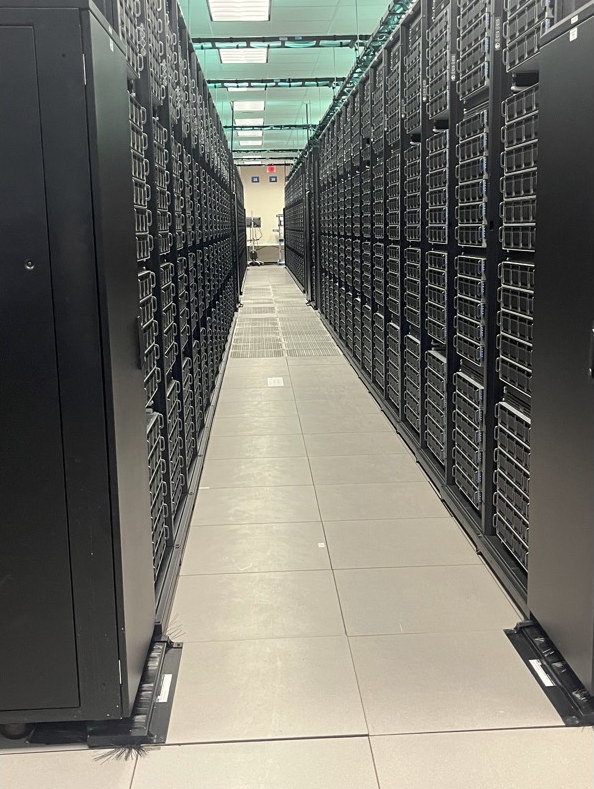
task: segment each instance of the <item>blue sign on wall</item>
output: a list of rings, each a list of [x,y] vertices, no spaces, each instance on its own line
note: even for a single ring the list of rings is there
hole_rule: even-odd
[[[252,176],[251,181],[253,183],[259,183],[260,181],[260,180],[259,176]]]
[[[269,176],[269,182],[272,183],[276,183],[278,182],[278,178],[276,175],[273,175]]]

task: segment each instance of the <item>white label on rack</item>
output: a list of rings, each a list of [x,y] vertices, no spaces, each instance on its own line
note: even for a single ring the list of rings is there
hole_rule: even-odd
[[[553,687],[556,685],[542,667],[541,661],[536,659],[530,659],[529,662],[535,672],[545,687]]]
[[[570,21],[572,25],[576,25],[579,20],[579,15],[576,15],[572,17]]]
[[[455,54],[451,54],[451,64],[450,68],[451,80],[455,82],[457,77],[457,58]]]
[[[268,387],[284,387],[284,381],[283,377],[268,377]]]
[[[578,36],[578,30],[579,29],[575,28],[570,31],[569,36],[569,40],[572,42],[576,40]]]
[[[159,703],[166,703],[168,700],[172,682],[173,674],[164,674],[159,695],[155,702]]]
[[[501,49],[502,31],[501,17],[495,17],[494,24],[495,22],[494,36],[495,40],[494,41],[494,48],[497,52]]]

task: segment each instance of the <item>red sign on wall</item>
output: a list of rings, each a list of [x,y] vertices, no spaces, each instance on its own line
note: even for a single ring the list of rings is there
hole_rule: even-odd
[[[272,165],[271,166],[267,166],[267,172],[270,173],[276,173],[276,166]]]

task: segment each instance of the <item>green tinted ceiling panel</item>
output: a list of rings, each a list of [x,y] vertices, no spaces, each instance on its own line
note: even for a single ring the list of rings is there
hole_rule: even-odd
[[[179,0],[192,37],[209,38],[274,37],[290,36],[369,36],[377,27],[388,7],[388,0],[271,0],[271,13],[269,22],[211,22],[206,0]],[[296,46],[268,47],[268,63],[222,64],[217,50],[196,50],[207,80],[211,81],[234,80],[329,78],[334,76],[340,84],[353,67],[357,54],[357,48]],[[233,118],[231,100],[265,100],[264,113],[241,112],[235,116],[245,119],[263,117],[265,124],[317,124],[327,111],[336,93],[336,88],[317,87],[273,87],[244,93],[220,88],[211,90],[223,123],[230,126]],[[299,149],[306,145],[310,134],[305,128],[281,131],[264,130],[262,150]],[[238,137],[234,136],[234,149],[239,150]]]

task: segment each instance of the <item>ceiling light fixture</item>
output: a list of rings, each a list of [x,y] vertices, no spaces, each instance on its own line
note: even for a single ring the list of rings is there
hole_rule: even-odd
[[[219,52],[221,63],[225,64],[250,63],[268,63],[268,49],[259,49],[251,48],[249,49],[220,49]]]
[[[264,118],[240,118],[235,120],[235,126],[264,126]]]
[[[227,87],[228,92],[256,92],[264,90],[262,89],[264,88],[246,87]]]
[[[270,12],[271,0],[207,0],[210,14],[212,21],[270,21]]]
[[[258,140],[240,140],[239,143],[240,146],[259,146],[263,145],[263,141],[260,139]]]
[[[263,136],[263,130],[238,130],[237,133],[238,137],[244,137],[257,138]]]
[[[264,112],[265,106],[265,101],[233,101],[232,103],[234,111],[239,112],[248,112],[252,111],[257,112]]]

